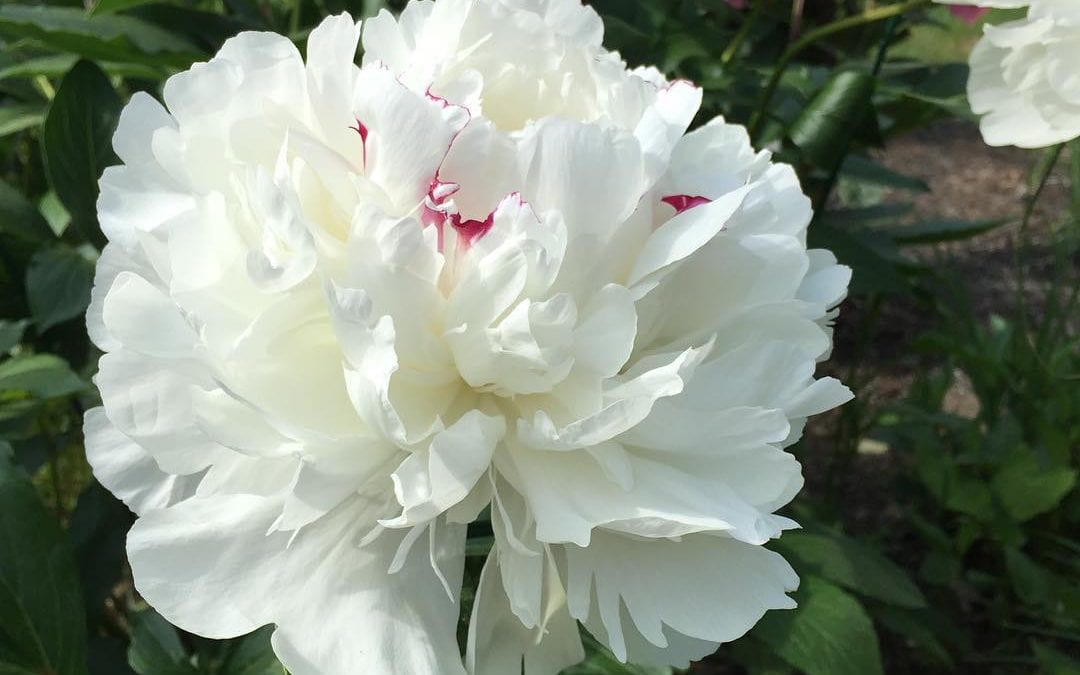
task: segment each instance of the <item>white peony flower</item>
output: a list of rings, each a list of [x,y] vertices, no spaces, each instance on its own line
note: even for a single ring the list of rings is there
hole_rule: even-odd
[[[1080,136],[1080,3],[1075,0],[980,0],[977,4],[988,7],[1009,8],[1028,7],[1027,18],[984,27],[984,35],[971,52],[968,96],[973,112],[982,116],[980,127],[986,143],[993,146],[1013,145],[1025,148],[1039,148],[1064,142]],[[961,4],[959,0],[936,0],[948,4]]]
[[[814,379],[815,364],[830,350],[829,322],[851,276],[828,251],[805,250],[810,208],[792,169],[752,150],[744,129],[716,120],[685,136],[701,91],[648,70],[632,72],[600,46],[602,27],[596,13],[573,0],[443,0],[412,3],[398,21],[383,13],[364,28],[365,66],[353,65],[361,29],[347,14],[326,19],[309,37],[306,64],[288,38],[248,32],[228,41],[217,56],[167,80],[163,106],[139,93],[124,110],[113,144],[123,163],[102,176],[99,219],[110,242],[100,260],[87,326],[103,355],[97,380],[104,404],[86,416],[87,452],[98,479],[140,515],[127,543],[138,592],[171,622],[199,635],[225,639],[273,622],[275,651],[292,674],[408,673],[554,673],[583,657],[576,620],[624,660],[683,665],[744,634],[769,609],[793,607],[794,571],[764,544],[796,524],[774,513],[801,489],[800,465],[784,448],[798,439],[806,418],[844,403],[851,393],[833,378]],[[456,640],[466,523],[489,518],[495,541],[480,578],[463,659]]]

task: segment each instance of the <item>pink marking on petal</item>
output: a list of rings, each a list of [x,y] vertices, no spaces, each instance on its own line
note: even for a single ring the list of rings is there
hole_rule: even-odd
[[[456,105],[449,102],[446,98],[436,95],[432,93],[429,86],[425,91],[425,96],[430,100],[440,103],[444,107],[450,107]],[[465,107],[463,106],[455,106],[458,107]]]
[[[958,5],[950,7],[950,11],[953,15],[966,23],[971,24],[977,21],[983,15],[989,11],[989,9],[972,5]]]
[[[663,197],[661,201],[673,207],[677,213],[681,213],[689,209],[711,202],[712,200],[704,197],[688,195],[674,195]]]
[[[493,227],[494,211],[483,220],[462,220],[459,214],[452,215],[449,219],[452,225],[463,239],[466,245],[470,245],[476,240],[483,236]]]
[[[363,164],[366,172],[367,165],[367,141],[369,134],[369,130],[367,126],[362,123],[359,119],[356,119],[356,126],[350,128],[358,133],[361,139],[363,147]]]

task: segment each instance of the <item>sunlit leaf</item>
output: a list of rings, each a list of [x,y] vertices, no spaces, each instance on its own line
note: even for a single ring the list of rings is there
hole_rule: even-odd
[[[798,609],[769,612],[753,630],[751,634],[770,645],[776,653],[791,665],[809,675],[881,675],[883,670],[877,639],[871,620],[857,600],[839,588],[817,577],[811,575],[803,577],[799,591],[795,595]]]

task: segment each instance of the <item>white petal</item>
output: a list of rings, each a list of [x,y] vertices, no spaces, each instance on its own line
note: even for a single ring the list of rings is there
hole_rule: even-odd
[[[498,570],[497,553],[493,551],[489,556],[481,572],[469,625],[466,661],[470,675],[556,675],[565,668],[581,661],[585,655],[578,632],[577,624],[567,611],[564,592],[553,565],[548,565],[549,575],[545,582],[548,600],[543,623],[532,629],[524,627],[516,616],[509,611],[509,603]]]
[[[163,508],[192,496],[198,479],[164,473],[143,449],[117,429],[108,419],[102,407],[87,410],[84,420],[84,430],[87,460],[93,469],[95,478],[111,492],[119,498],[135,513],[140,515],[151,509]]]
[[[625,661],[630,656],[623,633],[635,630],[658,647],[666,646],[665,629],[711,643],[731,642],[746,633],[768,609],[792,609],[796,603],[785,594],[798,588],[798,578],[781,556],[766,549],[722,537],[699,535],[686,537],[679,541],[642,541],[611,534],[596,535],[588,548],[566,546],[567,593],[572,615],[590,625],[604,628],[600,635],[619,659]],[[686,654],[672,653],[667,663],[686,668]],[[619,608],[624,604],[632,624],[625,624]],[[642,569],[651,570],[647,578],[638,573]],[[712,570],[704,577],[701,570]],[[595,591],[596,603],[590,600]]]
[[[669,266],[691,255],[715,237],[723,228],[731,216],[737,211],[752,188],[748,186],[734,191],[707,204],[685,211],[663,225],[649,238],[640,254],[628,279],[628,285],[640,287],[634,289],[635,297],[640,297],[655,284],[654,275]]]
[[[267,533],[282,507],[279,500],[251,495],[190,500],[168,509],[149,512],[136,523],[128,538],[128,552],[137,589],[167,620],[193,633],[218,639],[241,635],[268,623],[278,624],[271,644],[284,665],[295,675],[349,675],[356,672],[432,672],[463,673],[455,637],[457,602],[450,602],[428,561],[427,544],[418,542],[412,562],[392,576],[386,573],[402,536],[387,531],[364,547],[358,547],[361,524],[371,520],[371,515],[359,501],[300,531],[290,543],[290,532]],[[465,532],[460,528],[447,528],[434,554],[455,590],[460,587]],[[401,620],[383,620],[390,615]]]
[[[428,447],[409,456],[392,475],[396,496],[403,509],[401,516],[383,523],[386,527],[401,527],[419,524],[432,519],[465,499],[478,481],[487,471],[497,443],[505,432],[505,420],[500,416],[489,416],[477,410],[470,410],[452,425],[432,438]]]
[[[195,346],[196,336],[176,305],[165,293],[142,277],[132,272],[121,272],[115,278],[104,299],[102,309],[102,320],[109,333],[124,347],[149,356],[168,358],[183,358],[190,357]]]

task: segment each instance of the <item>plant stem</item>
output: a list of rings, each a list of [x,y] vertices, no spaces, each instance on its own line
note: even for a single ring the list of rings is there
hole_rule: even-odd
[[[290,37],[294,37],[299,32],[302,4],[302,0],[294,0],[290,14],[289,33]]]
[[[724,50],[720,57],[721,65],[727,66],[733,59],[753,28],[756,24],[760,16],[762,10],[763,0],[758,0],[754,3],[750,13],[743,22],[738,31],[729,44]]]
[[[1016,308],[1022,334],[1026,340],[1030,340],[1031,328],[1029,324],[1025,291],[1027,284],[1026,264],[1030,251],[1030,237],[1029,226],[1038,202],[1061,155],[1066,144],[1059,144],[1046,152],[1033,169],[1029,185],[1031,190],[1027,198],[1023,215],[1017,235],[1013,240],[1012,251],[1013,266],[1016,277]]]
[[[805,49],[826,37],[842,31],[895,17],[917,8],[930,5],[933,0],[908,0],[904,2],[870,9],[862,13],[841,19],[808,32],[788,46],[781,56],[766,86],[760,103],[749,124],[751,138],[757,141],[766,116],[766,111],[790,62]]]

